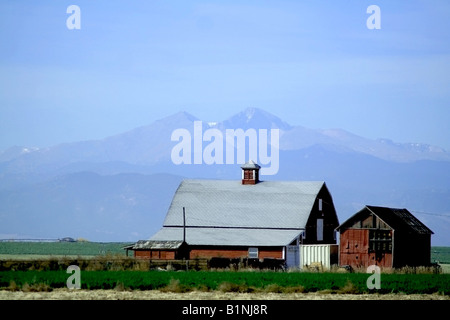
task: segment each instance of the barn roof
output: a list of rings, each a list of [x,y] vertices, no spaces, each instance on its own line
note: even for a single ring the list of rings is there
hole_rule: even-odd
[[[304,229],[316,198],[321,189],[326,187],[324,181],[316,182],[298,182],[288,181],[284,182],[274,181],[263,181],[253,185],[242,185],[240,181],[232,180],[189,180],[182,181],[175,194],[163,224],[164,227],[183,226],[183,207],[185,207],[186,217],[185,222],[187,227],[222,227],[255,228],[276,228],[281,229],[286,228]]]
[[[284,246],[290,244],[300,233],[305,227],[317,196],[322,188],[326,188],[325,183],[321,181],[295,182],[263,181],[253,185],[242,185],[240,181],[230,180],[193,180],[189,179],[183,181],[178,188],[170,206],[161,230],[149,239],[152,240],[183,240],[183,206],[185,210],[186,242],[190,245],[276,246]]]
[[[337,230],[347,227],[351,223],[361,214],[368,211],[376,215],[393,229],[396,230],[403,230],[412,232],[418,234],[432,234],[434,233],[406,209],[383,207],[366,205],[365,207],[347,220],[336,229]]]
[[[208,245],[217,246],[221,245],[236,246],[284,246],[288,245],[299,236],[300,230],[288,230],[266,229],[212,228],[188,228],[186,230],[186,242],[190,245]],[[150,240],[156,240],[183,239],[183,228],[177,227],[164,227],[154,235]]]

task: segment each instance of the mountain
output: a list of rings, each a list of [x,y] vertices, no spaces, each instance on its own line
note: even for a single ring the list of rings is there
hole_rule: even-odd
[[[240,179],[241,172],[238,164],[174,164],[171,158],[172,148],[180,141],[171,141],[171,134],[178,129],[183,129],[191,134],[190,145],[194,146],[194,123],[201,120],[186,112],[181,112],[147,125],[103,139],[60,144],[49,148],[12,147],[0,154],[0,237],[22,236],[43,237],[82,237],[95,241],[133,241],[151,236],[160,226],[178,184],[183,178]],[[279,172],[272,176],[263,176],[262,180],[324,180],[332,193],[341,223],[366,204],[407,208],[436,233],[432,236],[433,245],[450,245],[450,154],[442,148],[418,143],[398,143],[385,139],[371,140],[340,129],[315,129],[290,125],[274,115],[257,108],[249,108],[223,121],[202,122],[202,133],[211,128],[217,129],[224,134],[226,129],[280,129]],[[211,142],[203,141],[202,148],[206,147]]]
[[[222,129],[233,128],[240,128],[246,130],[252,128],[262,128],[269,129],[274,128],[279,129],[283,131],[287,131],[293,128],[289,124],[283,121],[279,118],[263,110],[256,108],[247,108],[247,109],[237,114],[222,122],[219,126]]]
[[[73,167],[77,170],[89,169],[103,163],[113,163],[137,166],[149,166],[161,164],[171,160],[171,151],[176,142],[171,141],[171,135],[174,130],[182,128],[187,129],[193,137],[194,121],[200,120],[186,112],[181,112],[130,131],[103,139],[60,144],[49,148],[36,148],[14,147],[0,153],[0,174],[23,173],[56,173],[73,172]],[[439,147],[416,143],[395,143],[388,139],[371,140],[350,133],[341,129],[311,129],[300,126],[291,126],[277,117],[260,109],[254,108],[249,108],[225,121],[213,123],[203,122],[203,131],[212,127],[217,128],[224,133],[226,129],[280,129],[280,150],[298,150],[317,145],[330,145],[348,150],[371,155],[378,158],[398,162],[409,162],[423,160],[450,161],[450,153]]]

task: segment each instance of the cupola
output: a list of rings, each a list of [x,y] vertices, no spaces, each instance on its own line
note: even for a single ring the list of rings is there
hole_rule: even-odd
[[[250,161],[241,166],[242,170],[242,184],[245,185],[253,185],[259,182],[259,169],[261,168],[258,164],[251,160]]]

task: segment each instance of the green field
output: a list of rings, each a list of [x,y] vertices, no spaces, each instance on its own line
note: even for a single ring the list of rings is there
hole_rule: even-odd
[[[431,247],[431,262],[437,262],[441,264],[450,264],[450,247]]]
[[[86,257],[92,257],[106,255],[114,255],[125,256],[126,251],[121,248],[131,243],[115,242],[90,242],[86,241],[72,242],[17,242],[13,241],[9,242],[3,241],[0,244],[0,259],[37,259],[52,256],[60,257],[64,256],[73,257],[79,256]]]
[[[130,271],[81,271],[81,289],[116,289],[119,285],[122,289],[139,290],[170,290],[178,292],[184,292],[192,290],[212,291],[217,290],[233,292],[252,292],[266,290],[273,292],[318,292],[328,291],[328,293],[371,293],[440,294],[450,295],[450,275],[446,274],[381,274],[381,290],[368,290],[366,283],[368,274],[358,273],[341,274],[337,273],[276,272],[229,272],[207,271],[192,272]],[[45,287],[47,291],[56,288],[65,288],[69,275],[64,271],[2,271],[0,275],[0,289],[16,289],[26,287]]]

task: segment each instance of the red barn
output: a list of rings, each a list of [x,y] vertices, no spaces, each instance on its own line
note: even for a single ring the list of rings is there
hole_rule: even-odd
[[[430,264],[431,241],[431,234],[434,233],[415,217],[406,209],[401,209],[371,206],[366,206],[335,229],[340,232],[339,264],[342,266],[349,265],[355,268],[360,267],[366,268],[370,265],[377,265],[381,267],[395,268],[406,266],[421,266]]]
[[[147,241],[141,241],[127,248],[135,251],[135,257],[159,259],[170,257],[193,259],[227,258],[232,259],[240,258],[253,259],[277,259],[289,266],[300,267],[300,261],[312,261],[300,256],[300,245],[333,245],[337,248],[335,229],[339,224],[331,195],[323,181],[259,181],[260,166],[251,161],[242,166],[242,180],[204,180],[190,179],[182,181],[175,194],[161,229]],[[337,251],[334,261],[330,262],[328,257],[318,257],[313,262],[337,263]],[[323,251],[330,252],[334,250]]]

